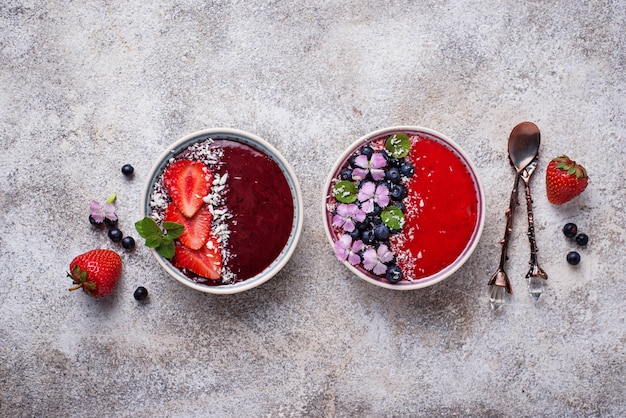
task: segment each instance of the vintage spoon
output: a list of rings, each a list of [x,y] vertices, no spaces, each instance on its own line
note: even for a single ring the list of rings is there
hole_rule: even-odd
[[[544,290],[544,285],[543,281],[548,279],[548,274],[539,267],[537,259],[537,254],[538,250],[535,237],[533,209],[532,208],[532,201],[529,184],[530,179],[536,168],[538,163],[538,154],[533,160],[523,171],[521,177],[524,182],[528,217],[528,234],[531,250],[529,263],[531,267],[525,277],[529,279],[528,284],[528,291],[536,300],[540,297]]]
[[[507,259],[508,242],[512,228],[514,210],[518,203],[518,188],[519,180],[524,170],[533,160],[537,155],[540,142],[540,134],[536,125],[530,122],[522,122],[514,127],[509,137],[508,144],[509,159],[516,171],[513,189],[512,190],[508,208],[505,213],[507,220],[504,237],[501,242],[502,246],[499,267],[490,279],[487,285],[491,286],[490,301],[490,305],[492,309],[497,309],[504,304],[504,293],[512,293],[510,281],[504,269],[504,266]]]

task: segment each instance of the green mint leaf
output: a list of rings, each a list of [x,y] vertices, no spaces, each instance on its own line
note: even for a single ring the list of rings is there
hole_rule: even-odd
[[[163,225],[164,228],[167,232],[167,236],[168,236],[173,239],[179,238],[182,233],[183,233],[184,227],[184,226],[174,222],[164,222]]]
[[[162,256],[167,259],[169,259],[173,257],[175,253],[175,245],[173,240],[171,239],[167,240],[165,236],[160,246],[156,248],[156,251]]]
[[[147,238],[146,237],[145,245],[150,248],[156,248],[160,246],[163,242],[163,238],[160,236],[152,236]]]
[[[392,205],[384,209],[381,214],[381,218],[384,224],[393,230],[398,230],[402,229],[405,221],[403,213],[401,209],[396,206]]]
[[[354,203],[357,199],[358,190],[356,186],[353,182],[346,180],[337,183],[333,188],[333,193],[336,200],[342,203]]]
[[[162,232],[155,220],[149,217],[146,217],[141,220],[135,223],[135,228],[141,237],[148,238],[157,235],[159,236],[162,235]]]
[[[388,152],[395,158],[402,158],[408,155],[411,145],[411,143],[407,134],[398,133],[390,136],[386,139],[385,143],[385,147]]]

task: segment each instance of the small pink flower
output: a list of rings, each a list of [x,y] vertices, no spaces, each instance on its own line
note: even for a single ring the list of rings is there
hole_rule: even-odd
[[[115,213],[115,207],[113,203],[106,202],[103,206],[98,202],[92,199],[89,203],[89,209],[91,217],[97,222],[99,223],[103,222],[105,218],[115,222],[118,219]]]
[[[342,234],[339,238],[334,244],[334,248],[335,254],[340,261],[343,261],[347,259],[350,264],[354,265],[359,264],[361,260],[359,254],[358,254],[364,246],[363,242],[361,240],[357,240],[353,242],[351,236],[346,234]]]
[[[386,186],[381,184],[377,185],[373,182],[364,182],[362,185],[357,196],[358,200],[363,203],[361,206],[365,213],[371,213],[374,209],[374,203],[378,204],[382,208],[388,207],[389,201],[389,190]]]
[[[385,172],[383,168],[388,164],[385,158],[381,153],[375,152],[368,161],[367,155],[360,155],[355,158],[354,162],[357,167],[353,169],[352,175],[355,180],[361,180],[365,179],[368,173],[371,173],[372,178],[376,181],[381,180],[385,177]]]
[[[350,232],[354,231],[356,226],[356,222],[360,222],[365,221],[366,213],[362,210],[355,204],[340,204],[337,208],[335,216],[333,218],[333,225],[335,226],[342,227],[346,232]]]
[[[387,263],[393,260],[394,255],[388,248],[385,244],[381,244],[378,249],[370,248],[365,251],[363,255],[363,265],[367,270],[371,271],[375,274],[380,275],[386,272],[387,268],[386,262]]]

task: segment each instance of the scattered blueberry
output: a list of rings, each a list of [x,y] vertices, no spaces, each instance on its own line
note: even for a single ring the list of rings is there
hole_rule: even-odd
[[[412,177],[414,174],[415,170],[413,164],[406,162],[400,166],[400,173],[405,176],[408,177]]]
[[[148,291],[145,287],[141,286],[138,286],[133,295],[136,301],[141,301],[145,300],[148,296]]]
[[[134,170],[133,166],[129,164],[126,164],[122,166],[121,171],[125,176],[132,176],[134,172]]]
[[[368,159],[373,155],[374,151],[375,150],[371,147],[369,146],[365,146],[360,149],[360,153],[368,157]]]
[[[108,232],[108,237],[114,242],[119,242],[121,241],[123,237],[123,233],[120,229],[116,227],[112,227]]]
[[[395,167],[391,167],[390,169],[386,170],[385,174],[385,178],[389,180],[393,183],[399,183],[401,180],[401,174],[399,169]]]
[[[563,228],[563,232],[566,237],[570,238],[574,238],[577,234],[577,225],[573,223],[566,223]]]
[[[341,170],[339,176],[341,180],[352,180],[352,169],[348,168]]]
[[[390,157],[388,160],[388,162],[390,166],[398,168],[403,164],[404,160],[400,158],[396,158]]]
[[[105,222],[107,226],[112,227],[116,227],[118,223],[118,220],[110,220],[109,218],[105,218],[104,220],[104,224]]]
[[[390,195],[393,200],[399,201],[403,199],[407,196],[407,191],[405,187],[401,184],[395,184],[390,191]]]
[[[102,222],[97,222],[90,214],[89,219],[90,224],[95,226],[98,227],[102,226]]]
[[[587,234],[581,233],[576,236],[576,240],[577,244],[581,246],[585,246],[588,244],[589,238]]]
[[[396,265],[391,265],[387,268],[386,275],[387,280],[391,282],[391,283],[395,283],[399,282],[402,278],[402,272],[400,268]]]
[[[579,253],[575,251],[572,251],[568,253],[566,258],[568,263],[571,265],[576,265],[580,263],[581,257]]]
[[[389,238],[390,232],[390,228],[385,225],[382,223],[377,225],[373,229],[375,237],[378,241],[383,241]]]
[[[121,243],[122,247],[128,250],[132,250],[135,246],[135,242],[134,238],[130,236],[125,236],[121,241]]]

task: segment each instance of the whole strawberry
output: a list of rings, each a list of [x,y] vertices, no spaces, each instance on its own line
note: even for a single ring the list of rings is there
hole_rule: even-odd
[[[552,203],[558,205],[568,202],[583,192],[587,186],[588,182],[587,172],[583,167],[572,160],[565,155],[553,159],[548,165],[546,172],[546,189],[548,200]]]
[[[103,249],[99,249],[89,251],[74,258],[70,264],[70,273],[67,275],[73,279],[75,286],[69,289],[71,291],[82,288],[84,292],[90,296],[97,298],[104,297],[110,294],[115,287],[121,275],[122,267],[122,261],[119,255],[114,251]]]

